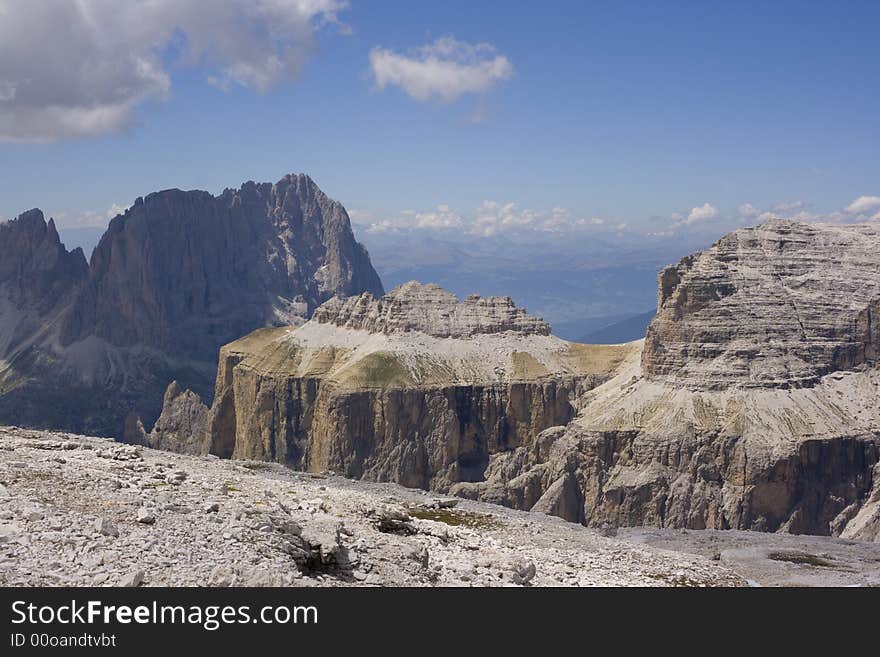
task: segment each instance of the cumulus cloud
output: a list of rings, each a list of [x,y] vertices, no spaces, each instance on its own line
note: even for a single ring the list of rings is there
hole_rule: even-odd
[[[780,219],[804,222],[848,223],[861,222],[880,222],[880,196],[871,196],[865,195],[857,198],[841,210],[819,213],[812,210],[806,202],[801,201],[778,203],[765,210],[760,210],[749,204],[740,207],[740,214],[743,219],[748,219],[749,223],[758,224]],[[743,210],[747,205],[750,210],[747,214]]]
[[[880,211],[880,196],[860,196],[851,203],[846,209],[848,213],[856,215],[866,215],[876,211]]]
[[[345,0],[228,0],[207,5],[199,0],[150,0],[142,2],[120,2],[116,0],[78,0],[74,2],[0,0],[0,141],[43,141],[94,136],[121,129],[130,122],[133,110],[145,101],[167,99],[171,90],[170,64],[176,63],[205,66],[210,81],[222,87],[235,85],[262,90],[296,77],[315,46],[315,31],[325,24],[338,24],[338,13],[347,6]]]
[[[372,48],[369,56],[371,68],[377,87],[382,90],[389,86],[398,86],[414,100],[426,101],[434,97],[450,102],[465,94],[486,92],[500,81],[510,78],[513,73],[513,65],[490,44],[469,44],[448,36],[439,39],[412,52],[404,54],[380,47]]]
[[[487,200],[482,203],[477,213],[473,228],[473,232],[486,236],[490,236],[500,231],[521,228],[531,227],[536,224],[538,218],[536,214],[530,210],[519,210],[515,203],[500,203],[495,201]]]
[[[688,224],[692,224],[714,218],[718,215],[718,209],[707,202],[700,206],[692,208],[687,217],[685,218],[684,223]]]
[[[464,223],[462,217],[455,212],[447,205],[439,205],[435,211],[413,214],[414,220],[413,225],[418,228],[444,229],[461,227]]]

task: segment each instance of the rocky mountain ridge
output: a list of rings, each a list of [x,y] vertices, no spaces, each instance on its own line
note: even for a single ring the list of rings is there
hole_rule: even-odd
[[[876,366],[876,308],[880,298],[880,271],[875,226],[844,226],[774,222],[728,235],[711,248],[659,273],[659,311],[649,328],[647,338],[612,379],[585,394],[578,417],[566,426],[547,430],[531,443],[491,460],[483,481],[456,485],[452,493],[522,508],[542,509],[583,524],[762,530],[831,535],[873,541],[880,539],[880,371]]]
[[[364,249],[355,241],[345,208],[322,193],[307,175],[289,175],[274,184],[249,182],[216,196],[200,191],[165,190],[137,199],[130,209],[113,219],[86,267],[82,251],[66,252],[51,222],[46,224],[38,210],[27,213],[0,231],[0,286],[4,336],[34,332],[28,327],[39,326],[39,335],[26,342],[0,341],[4,366],[0,400],[0,419],[9,422],[69,428],[120,437],[124,419],[152,424],[162,405],[162,392],[174,378],[210,399],[219,347],[258,327],[303,322],[317,306],[333,296],[384,291]],[[20,259],[31,252],[31,269]]]
[[[415,281],[410,281],[377,300],[371,293],[345,299],[337,297],[321,306],[314,314],[315,322],[375,333],[388,333],[414,331],[435,337],[463,338],[475,335],[510,332],[526,335],[550,335],[551,327],[540,318],[528,315],[524,309],[517,307],[510,297],[483,297],[473,294],[461,301],[453,294],[434,284],[421,284]]]

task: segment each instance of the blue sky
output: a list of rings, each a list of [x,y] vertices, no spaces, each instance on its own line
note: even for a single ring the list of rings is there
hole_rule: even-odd
[[[112,16],[111,5],[95,0],[90,26],[117,32],[140,20],[144,32],[109,41],[98,54],[122,62],[139,43],[157,74],[136,95],[121,70],[92,88],[94,56],[86,39],[53,45],[40,63],[25,61],[44,45],[53,18],[38,9],[19,26],[20,2],[0,0],[0,67],[0,215],[9,218],[35,205],[71,224],[100,224],[114,205],[125,206],[138,196],[168,186],[216,192],[249,179],[275,181],[287,172],[308,172],[328,194],[344,203],[358,223],[404,227],[420,215],[426,227],[470,225],[481,212],[496,217],[485,226],[548,225],[549,217],[564,211],[567,222],[622,227],[642,233],[701,230],[720,232],[770,212],[805,217],[880,218],[880,131],[880,2],[744,2],[642,3],[530,2],[380,2],[323,0],[328,11],[309,13],[272,38],[305,46],[283,73],[266,82],[246,77],[217,82],[223,71],[240,71],[261,41],[195,47],[213,36],[196,16],[167,10],[144,17]],[[44,125],[22,127],[44,99],[88,106],[132,92],[123,116],[56,134]],[[380,47],[397,64],[433,57],[454,62],[463,79],[425,81],[427,100],[413,91],[420,69],[402,81],[391,73],[383,88],[370,57]],[[68,93],[53,70],[62,61],[87,81]],[[29,99],[7,93],[25,80],[47,87]],[[271,12],[251,25],[256,34],[285,18]],[[500,64],[487,77],[479,78],[479,64]],[[9,45],[14,30],[29,36]],[[858,212],[845,210],[864,196]],[[240,19],[230,14],[227,32]],[[511,221],[497,219],[506,207]]]

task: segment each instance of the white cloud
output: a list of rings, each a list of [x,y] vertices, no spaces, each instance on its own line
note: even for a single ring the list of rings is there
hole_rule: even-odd
[[[687,217],[683,222],[688,225],[714,218],[718,215],[718,209],[707,202],[700,206],[692,208]]]
[[[198,0],[152,0],[141,2],[120,2],[116,0],[78,0],[74,2],[0,0],[0,141],[50,141],[67,138],[89,137],[119,130],[130,123],[134,109],[146,101],[167,99],[172,83],[168,69],[172,62],[205,66],[213,83],[225,87],[236,85],[263,90],[296,76],[315,46],[314,32],[327,23],[338,23],[338,13],[348,4],[343,0],[230,0],[207,4]]]
[[[130,205],[124,206],[113,203],[106,213],[106,217],[108,220],[113,218],[118,215],[124,213],[131,207]]]
[[[880,210],[880,196],[860,196],[849,205],[845,210],[849,213],[857,215],[866,215],[876,210]]]
[[[500,203],[486,199],[481,205],[477,213],[472,232],[486,236],[490,236],[500,231],[533,226],[537,219],[536,214],[529,210],[519,210],[514,203]]]
[[[444,229],[461,227],[464,223],[462,218],[447,205],[439,205],[436,211],[423,213],[414,213],[414,226],[420,228]]]
[[[419,101],[426,101],[434,97],[450,102],[467,93],[484,93],[498,82],[510,78],[513,73],[513,65],[490,44],[468,44],[448,36],[439,39],[408,54],[402,54],[380,47],[372,48],[369,56],[371,68],[378,88],[383,89],[391,85],[401,87],[408,96]],[[482,119],[484,113],[479,110],[475,116]]]
[[[359,224],[369,224],[373,218],[373,213],[369,210],[358,208],[349,208],[347,212],[352,223]]]

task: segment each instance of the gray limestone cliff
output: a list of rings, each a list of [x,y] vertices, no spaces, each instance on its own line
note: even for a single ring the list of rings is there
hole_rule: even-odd
[[[658,313],[648,329],[642,363],[644,375],[698,389],[738,387],[784,387],[814,385],[824,373],[876,365],[880,344],[880,226],[871,224],[855,225],[808,224],[776,220],[761,226],[733,231],[703,253],[691,256],[659,273]]]

